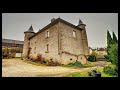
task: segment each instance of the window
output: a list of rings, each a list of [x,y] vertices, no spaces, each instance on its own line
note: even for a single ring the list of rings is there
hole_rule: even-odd
[[[34,54],[36,54],[36,46],[34,49]]]
[[[47,31],[46,30],[45,35],[46,38],[49,37],[49,31]]]
[[[73,30],[73,37],[76,37],[76,31]]]
[[[45,45],[47,46],[47,52],[49,52],[49,44]]]

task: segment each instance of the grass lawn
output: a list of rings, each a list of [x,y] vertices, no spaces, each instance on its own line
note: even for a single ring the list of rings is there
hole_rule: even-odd
[[[2,60],[10,60],[8,59],[16,60],[20,60],[21,58],[22,57],[17,57],[15,58],[2,58]]]
[[[93,62],[87,61],[87,63],[83,65],[86,67],[91,67],[95,65],[96,63],[97,62]]]
[[[88,77],[87,72],[73,72],[75,73],[71,73],[63,77]]]
[[[28,60],[24,60],[24,62],[26,62],[30,64],[32,64],[38,66],[46,66],[43,64],[41,64],[37,62],[33,62]]]
[[[97,63],[96,62],[92,62],[88,61],[87,63],[83,65],[78,65],[80,64],[76,65],[71,65],[65,64],[67,65],[63,65],[61,66],[70,67],[79,67],[77,68],[81,67],[79,68],[90,67],[95,67],[93,66]]]
[[[87,75],[89,74],[87,73],[91,70],[86,70],[88,71],[81,72],[77,72],[71,73],[65,76],[66,77],[91,77]],[[101,72],[101,77],[117,77],[115,76],[109,75],[103,72],[103,67],[101,67],[97,69]]]

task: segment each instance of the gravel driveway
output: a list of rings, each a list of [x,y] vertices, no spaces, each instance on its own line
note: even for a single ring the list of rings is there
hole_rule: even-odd
[[[53,66],[38,66],[27,63],[22,60],[18,59],[3,59],[2,62],[2,77],[61,77],[73,72],[79,72],[90,69],[91,68],[87,68],[77,69],[67,67]]]

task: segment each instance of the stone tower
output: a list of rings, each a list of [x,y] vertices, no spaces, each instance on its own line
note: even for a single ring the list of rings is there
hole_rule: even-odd
[[[22,57],[24,58],[28,58],[29,52],[29,46],[30,42],[29,44],[29,38],[35,34],[34,30],[33,29],[32,24],[28,30],[24,32],[25,36],[24,35],[24,40],[23,53]]]
[[[83,52],[85,55],[89,55],[88,40],[87,39],[86,28],[85,27],[86,25],[80,20],[79,19],[78,27],[82,28],[83,29],[82,32],[82,36],[83,48]]]

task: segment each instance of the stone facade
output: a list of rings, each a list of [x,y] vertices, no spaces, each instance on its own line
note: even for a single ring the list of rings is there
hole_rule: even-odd
[[[54,24],[56,25],[52,26],[49,28],[40,33],[34,37],[30,39],[30,41],[31,53],[30,51],[31,56],[37,56],[37,54],[42,54],[42,56],[49,59],[54,57],[54,59],[59,59],[58,50],[58,24]],[[49,31],[49,37],[47,37],[45,36],[47,31]],[[48,46],[48,52],[47,49],[47,44]]]
[[[35,57],[39,54],[42,54],[42,56],[48,59],[52,58],[54,60],[52,61],[57,61],[61,63],[62,64],[66,64],[72,62],[79,61],[84,64],[85,62],[86,64],[87,58],[86,60],[86,55],[89,55],[88,43],[87,38],[85,27],[86,26],[82,24],[81,26],[79,22],[79,25],[77,26],[73,25],[66,21],[59,18],[57,19],[52,20],[50,24],[45,27],[37,32],[36,34],[32,32],[28,32],[30,31],[30,29],[26,32],[25,33],[24,44],[23,53],[23,57],[28,57],[29,54],[31,57]],[[30,47],[30,51],[28,50]],[[80,27],[82,26],[82,28]]]

